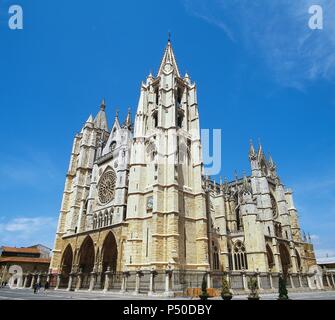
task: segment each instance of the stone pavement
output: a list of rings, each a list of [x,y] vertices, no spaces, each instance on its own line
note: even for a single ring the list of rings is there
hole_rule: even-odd
[[[32,289],[18,289],[0,288],[0,300],[144,300],[165,300],[165,297],[149,297],[146,295],[130,295],[132,294],[125,295],[118,293],[113,293],[109,292],[105,294],[101,292],[70,292],[58,290],[59,291],[49,290],[46,294],[42,289],[40,293],[34,294]],[[315,291],[313,292],[301,292],[289,293],[290,300],[335,300],[335,291]],[[262,300],[277,300],[277,294],[261,294],[260,296]],[[240,295],[238,296],[234,296],[233,300],[246,300],[247,296],[245,295]],[[193,300],[187,297],[183,298],[179,297],[177,298],[169,298],[169,300]],[[216,298],[212,300],[219,299]]]

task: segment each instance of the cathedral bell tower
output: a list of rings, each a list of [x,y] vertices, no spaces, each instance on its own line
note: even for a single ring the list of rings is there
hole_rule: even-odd
[[[126,265],[129,270],[140,268],[148,268],[165,269],[168,265],[175,269],[193,269],[206,270],[209,266],[205,194],[202,187],[202,175],[203,165],[201,151],[199,120],[196,91],[196,86],[187,74],[182,79],[170,41],[168,41],[156,78],[150,73],[145,83],[141,84],[141,91],[134,126],[134,136],[131,150],[127,212],[128,232],[128,237],[126,245]]]

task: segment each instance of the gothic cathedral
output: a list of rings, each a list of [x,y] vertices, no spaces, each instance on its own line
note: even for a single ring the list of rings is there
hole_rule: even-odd
[[[156,290],[166,288],[165,276],[172,280],[169,289],[178,291],[184,286],[190,286],[197,273],[246,271],[266,273],[273,272],[288,274],[307,273],[316,264],[313,247],[301,233],[291,190],[284,187],[277,173],[274,161],[265,157],[261,146],[256,150],[250,143],[249,158],[251,165],[251,175],[231,181],[215,182],[204,176],[196,86],[187,74],[181,77],[170,41],[169,40],[156,77],[150,74],[142,85],[135,119],[132,123],[130,109],[125,120],[120,122],[118,113],[109,129],[103,100],[96,118],[90,116],[79,134],[75,135],[63,196],[51,266],[51,273],[59,275],[59,287],[82,289],[125,289],[124,275],[128,276],[128,287],[152,291],[152,274],[156,276]],[[138,276],[142,276],[141,286],[137,282]]]

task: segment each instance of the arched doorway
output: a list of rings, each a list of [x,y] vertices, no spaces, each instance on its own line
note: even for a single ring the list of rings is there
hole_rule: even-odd
[[[105,273],[108,269],[109,268],[112,273],[115,273],[117,268],[117,254],[118,256],[117,245],[116,240],[114,234],[111,232],[109,232],[104,241],[102,249],[102,267],[101,284],[102,288],[104,286],[105,274]]]
[[[72,269],[73,259],[73,253],[71,245],[69,244],[66,248],[63,254],[63,256],[61,262],[61,278],[60,287],[66,287],[68,283],[70,274]]]
[[[81,246],[79,253],[79,268],[83,275],[82,283],[82,287],[84,288],[88,288],[89,284],[90,277],[90,273],[93,271],[95,259],[95,254],[94,245],[92,239],[88,236],[84,241],[82,245]]]
[[[282,270],[284,277],[286,277],[291,266],[291,261],[289,252],[285,244],[281,243],[279,246],[280,259],[281,259]]]
[[[273,253],[269,245],[267,243],[266,247],[267,255],[268,265],[269,269],[272,269],[274,266],[275,265]]]

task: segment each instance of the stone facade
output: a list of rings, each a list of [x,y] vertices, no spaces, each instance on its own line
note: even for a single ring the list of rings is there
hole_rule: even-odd
[[[172,272],[179,274],[202,272],[271,272],[289,274],[307,273],[316,264],[313,247],[301,234],[298,216],[290,189],[286,189],[279,178],[274,161],[265,157],[261,146],[256,150],[250,142],[249,157],[252,175],[230,181],[215,182],[204,176],[196,86],[187,74],[182,78],[169,40],[157,76],[150,74],[142,85],[134,125],[132,124],[130,112],[121,126],[117,114],[112,127],[108,127],[104,100],[95,119],[91,115],[79,133],[75,137],[63,197],[51,266],[51,271],[64,279],[72,285],[75,278],[77,288],[86,287],[90,289],[97,287],[104,288],[106,280],[110,281],[109,274],[115,275],[128,273],[166,274],[168,279],[161,280],[168,283]],[[182,280],[180,276],[173,279],[175,289]],[[148,288],[152,285],[148,275]]]

